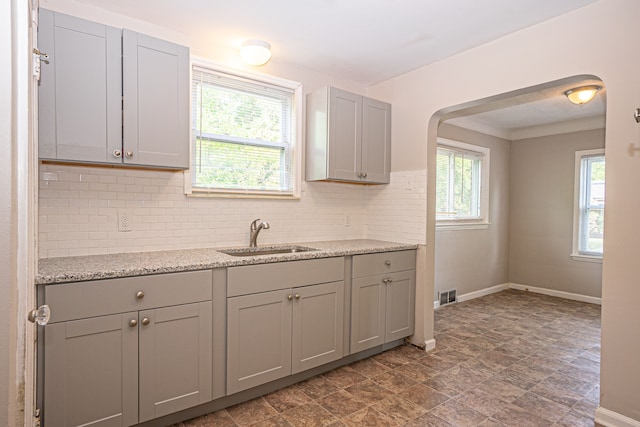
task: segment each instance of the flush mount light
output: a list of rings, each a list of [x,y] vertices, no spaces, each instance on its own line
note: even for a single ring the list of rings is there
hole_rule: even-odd
[[[593,99],[599,90],[603,89],[601,86],[593,85],[589,85],[568,90],[564,93],[571,102],[577,105],[581,105],[587,103]]]
[[[240,50],[240,55],[243,60],[250,65],[255,66],[261,66],[268,62],[271,58],[271,47],[269,43],[261,40],[249,40],[244,42]]]

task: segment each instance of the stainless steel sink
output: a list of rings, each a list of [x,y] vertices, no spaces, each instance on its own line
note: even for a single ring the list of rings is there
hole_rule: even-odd
[[[264,255],[285,254],[299,253],[302,252],[316,251],[318,249],[301,246],[264,246],[266,247],[243,248],[239,248],[219,250],[219,252],[229,255],[239,257],[244,257]]]

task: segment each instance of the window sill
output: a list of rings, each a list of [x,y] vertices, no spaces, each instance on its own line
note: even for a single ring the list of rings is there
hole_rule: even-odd
[[[442,231],[463,230],[469,230],[488,229],[490,223],[436,223],[436,231]]]
[[[190,193],[185,193],[186,197],[203,198],[225,198],[248,199],[275,199],[296,200],[300,200],[302,197],[292,194],[279,194],[275,193],[271,194],[267,193],[254,193],[248,192],[244,193],[236,192],[210,191],[196,191],[194,190]]]
[[[602,257],[576,254],[571,254],[570,256],[572,260],[581,262],[598,263],[602,264]]]

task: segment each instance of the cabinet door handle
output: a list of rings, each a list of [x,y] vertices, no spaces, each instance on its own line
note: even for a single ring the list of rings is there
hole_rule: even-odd
[[[384,262],[386,266],[391,266],[391,261],[387,260]]]
[[[291,294],[288,295],[288,300],[292,300],[293,299],[293,295]]]
[[[119,158],[123,155],[122,154],[121,150],[117,149],[116,149],[114,150],[113,151],[113,155],[115,158]]]
[[[363,174],[362,172],[362,177],[365,178],[367,177],[367,173],[365,171]]]
[[[133,156],[133,152],[131,151],[127,151],[125,154],[126,157],[128,158],[132,158]]]
[[[130,327],[134,327],[137,326],[138,322],[136,319],[133,319],[129,321],[129,325]]]
[[[387,284],[388,283],[392,283],[394,281],[390,278],[386,280],[388,280]]]
[[[145,295],[143,291],[138,291],[136,294],[136,298],[139,299],[145,298],[144,297]]]
[[[300,299],[301,295],[300,297],[300,294],[295,294],[295,299]]]
[[[148,325],[150,323],[150,319],[146,317],[142,319],[142,324],[144,325]]]

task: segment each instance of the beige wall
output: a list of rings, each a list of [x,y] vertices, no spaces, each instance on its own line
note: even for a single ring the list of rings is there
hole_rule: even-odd
[[[573,240],[574,186],[575,152],[579,150],[604,148],[605,133],[603,129],[514,141],[511,143],[510,240],[509,282],[601,298],[602,264],[576,261],[570,258]]]
[[[393,104],[393,133],[392,170],[428,170],[427,182],[433,182],[435,171],[435,150],[438,120],[442,113],[472,105],[478,101],[529,88],[574,76],[591,75],[602,79],[607,88],[606,146],[607,166],[607,202],[605,225],[606,230],[602,293],[602,325],[601,406],[616,413],[640,421],[640,365],[640,336],[636,326],[640,324],[640,298],[640,263],[637,259],[637,243],[640,239],[640,228],[637,223],[637,214],[640,210],[640,193],[635,190],[640,178],[640,156],[629,152],[629,146],[640,145],[640,127],[633,119],[633,112],[639,105],[640,87],[637,83],[637,72],[640,68],[640,57],[634,53],[632,41],[640,37],[640,3],[636,0],[600,0],[590,5],[382,83],[369,89],[369,96],[385,98]],[[427,223],[424,259],[428,271],[434,272],[435,194],[431,185],[427,188]],[[425,289],[425,310],[423,320],[425,333],[432,331],[432,313],[433,278],[417,284]]]
[[[438,292],[456,288],[458,296],[508,282],[509,247],[508,243],[509,223],[509,156],[510,148],[508,140],[495,137],[443,123],[438,130],[438,136],[445,138],[489,148],[490,152],[490,160],[489,225],[487,229],[456,230],[436,230],[435,247],[434,300],[438,300]]]

